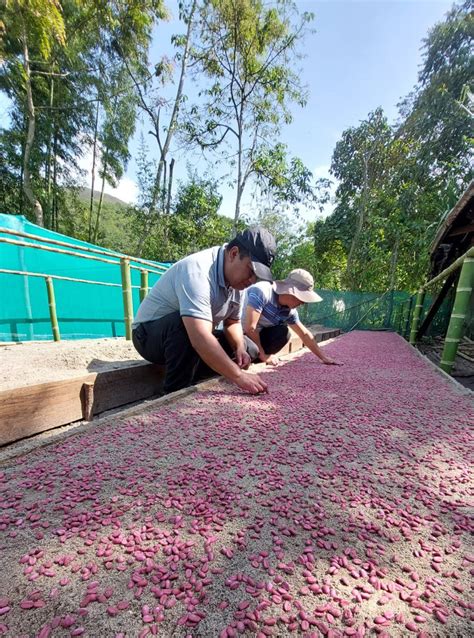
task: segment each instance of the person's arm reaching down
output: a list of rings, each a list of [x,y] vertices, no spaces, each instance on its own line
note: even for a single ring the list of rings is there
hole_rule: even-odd
[[[261,312],[248,304],[246,311],[246,314],[244,320],[244,332],[257,346],[259,350],[259,356],[260,360],[268,365],[278,365],[278,358],[274,355],[269,355],[264,352],[260,339],[260,336],[257,327]]]
[[[187,316],[183,316],[182,319],[193,347],[201,358],[207,365],[243,390],[253,394],[268,391],[268,385],[257,375],[242,371],[239,366],[230,359],[222,348],[212,332],[212,323],[208,321]]]
[[[301,339],[304,345],[314,354],[325,364],[330,365],[338,365],[338,363],[329,357],[326,356],[321,348],[320,349],[312,334],[301,322],[298,322],[294,324],[289,324],[289,326]]]
[[[235,353],[235,360],[238,366],[245,369],[249,366],[251,362],[250,357],[246,350],[242,326],[240,320],[227,318],[224,322],[224,332],[229,343]]]

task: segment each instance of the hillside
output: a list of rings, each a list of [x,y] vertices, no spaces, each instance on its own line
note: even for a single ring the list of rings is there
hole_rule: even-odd
[[[107,203],[116,205],[125,208],[130,205],[118,198],[108,194],[104,193],[103,199],[103,203]],[[88,188],[82,188],[78,190],[78,197],[81,202],[90,202],[90,196],[91,190]],[[100,197],[100,191],[94,190],[94,202],[99,201]]]
[[[104,194],[100,222],[99,235],[97,243],[102,246],[127,253],[130,251],[130,233],[127,231],[130,223],[130,218],[127,212],[129,208],[129,204],[111,195]],[[88,213],[90,202],[90,188],[83,188],[78,190],[76,197],[81,208],[85,214]],[[93,218],[95,219],[98,204],[100,197],[100,191],[94,191],[94,209]]]

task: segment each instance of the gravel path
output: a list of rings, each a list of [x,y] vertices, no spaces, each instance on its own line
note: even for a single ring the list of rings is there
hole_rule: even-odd
[[[266,372],[272,392],[259,398],[243,395],[222,382],[149,414],[94,429],[31,453],[0,469],[0,546],[2,562],[0,577],[0,635],[12,637],[161,637],[304,636],[427,636],[464,637],[472,634],[472,600],[469,589],[474,568],[474,551],[469,547],[472,441],[467,425],[474,423],[473,400],[444,378],[395,334],[358,332],[347,335],[326,346],[328,354],[344,362],[342,367],[321,366],[311,354],[298,355],[286,364]]]

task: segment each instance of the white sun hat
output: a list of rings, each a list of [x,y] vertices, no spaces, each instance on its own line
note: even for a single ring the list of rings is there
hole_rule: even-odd
[[[313,290],[314,282],[312,275],[307,271],[303,269],[293,269],[285,279],[275,281],[274,284],[275,290],[277,294],[289,294],[294,296],[301,301],[305,303],[319,302],[323,299]]]

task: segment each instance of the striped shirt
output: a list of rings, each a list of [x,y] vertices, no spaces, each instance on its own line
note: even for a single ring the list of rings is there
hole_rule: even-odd
[[[271,282],[261,281],[247,289],[246,291],[242,316],[242,320],[245,320],[247,308],[249,306],[261,313],[257,327],[259,331],[263,328],[284,324],[294,324],[299,323],[299,318],[297,310],[280,305],[278,301],[278,296],[274,290]]]

